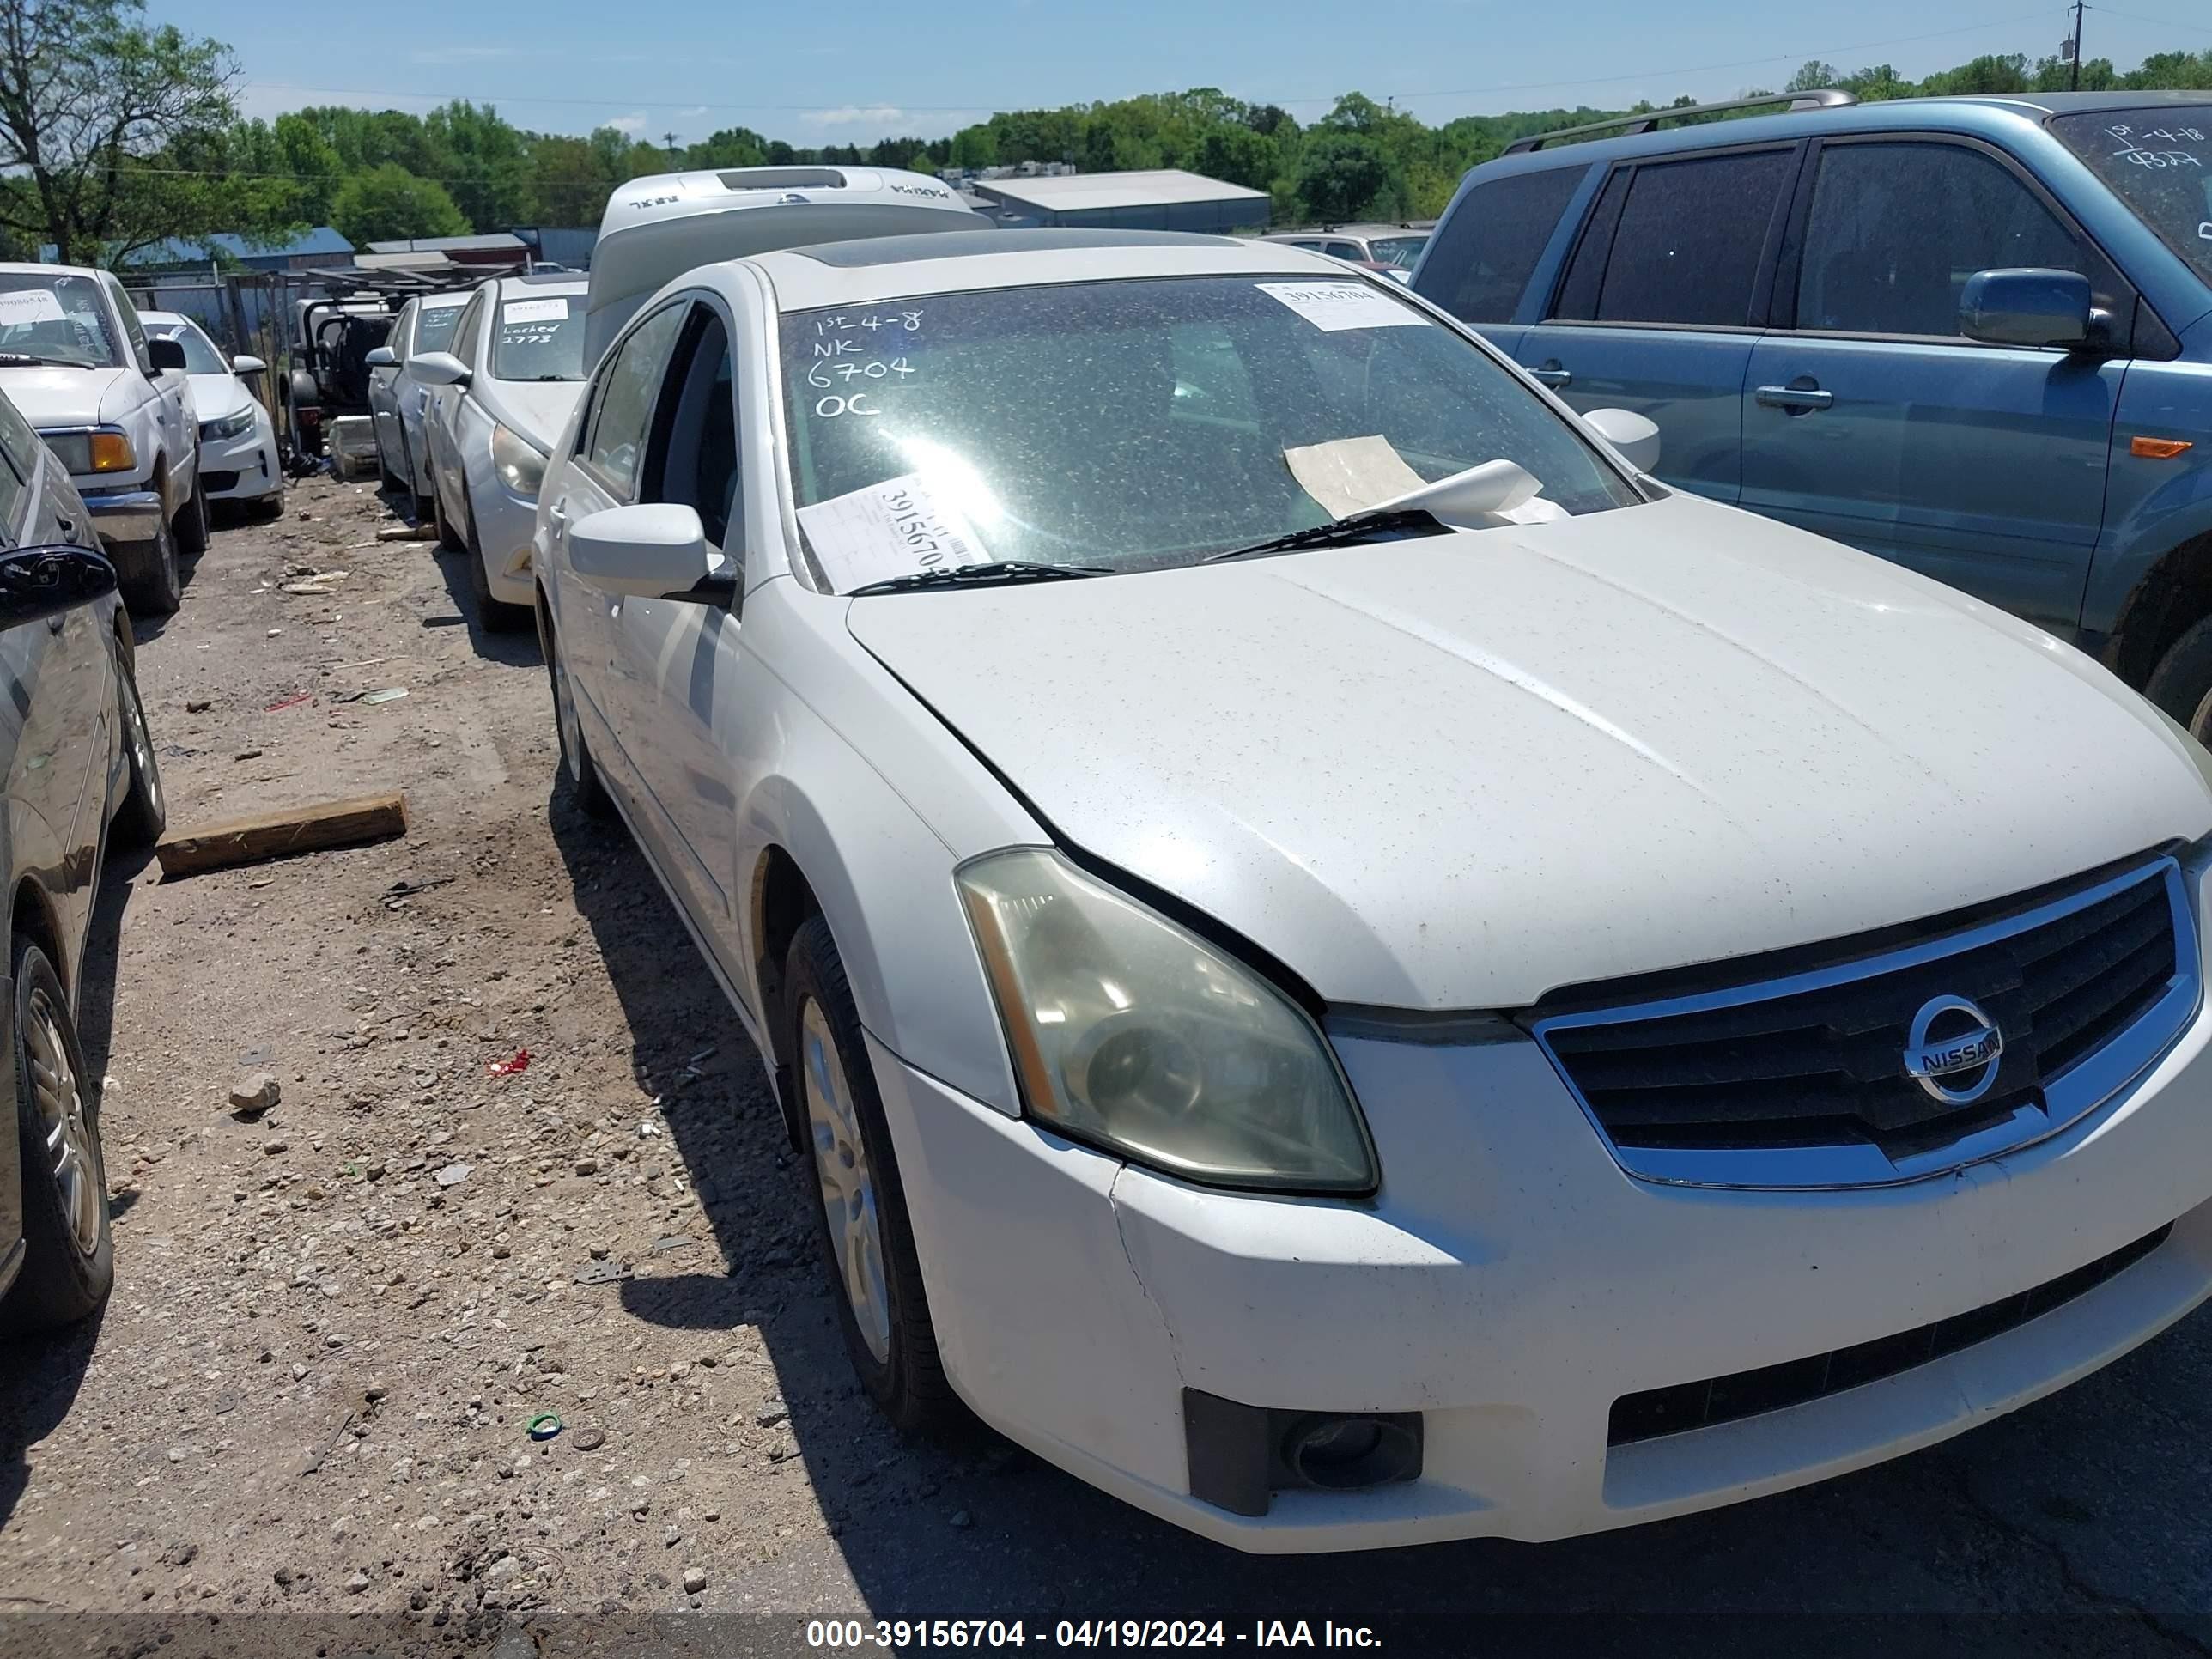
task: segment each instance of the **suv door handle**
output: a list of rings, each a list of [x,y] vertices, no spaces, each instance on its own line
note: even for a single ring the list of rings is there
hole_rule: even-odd
[[[1808,386],[1769,385],[1759,386],[1755,392],[1756,401],[1764,406],[1799,413],[1824,410],[1832,405],[1835,395],[1830,391]]]
[[[1553,359],[1543,367],[1528,371],[1533,378],[1547,387],[1554,389],[1563,388],[1571,383],[1572,374]]]

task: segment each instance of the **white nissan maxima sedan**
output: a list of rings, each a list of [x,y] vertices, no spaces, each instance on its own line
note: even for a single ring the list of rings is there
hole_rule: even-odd
[[[848,1347],[867,1390],[906,1429],[963,1405],[1040,1455],[1151,1512],[1245,1550],[1333,1550],[1478,1535],[1553,1539],[1756,1497],[1919,1448],[2069,1383],[2154,1335],[2212,1291],[2212,1075],[2200,939],[2212,811],[2205,752],[2090,659],[2039,630],[1894,565],[1653,482],[1648,422],[1572,414],[1489,348],[1403,289],[1281,246],[1148,234],[991,230],[787,250],[693,270],[641,306],[600,362],[546,473],[533,567],[568,792],[626,820],[766,1060],[812,1183]]]

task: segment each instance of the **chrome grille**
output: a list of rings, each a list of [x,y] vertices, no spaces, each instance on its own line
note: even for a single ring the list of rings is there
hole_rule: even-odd
[[[1832,966],[1607,1008],[1532,1011],[1527,1023],[1628,1170],[1654,1179],[1739,1186],[1832,1186],[1906,1180],[2044,1137],[2092,1109],[2137,1076],[2177,1036],[2198,1005],[2197,943],[2179,863],[2161,857],[2064,896],[1851,960],[1846,949],[1826,952]],[[1944,995],[1971,999],[2000,1027],[2004,1045],[1991,1087],[1964,1106],[1936,1097],[1905,1071],[1904,1057],[1916,1011]]]

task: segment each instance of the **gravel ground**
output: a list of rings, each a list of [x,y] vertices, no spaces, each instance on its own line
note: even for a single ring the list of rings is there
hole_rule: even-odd
[[[374,1631],[378,1651],[476,1647],[510,1653],[800,1651],[799,1616],[1024,1618],[1219,1616],[1233,1647],[1267,1619],[1365,1624],[1397,1652],[1457,1652],[1487,1644],[1475,1620],[1579,1619],[1590,1636],[1639,1616],[1638,1651],[2141,1652],[2212,1651],[2207,1322],[2201,1316],[2070,1392],[1924,1455],[1807,1492],[1640,1531],[1540,1547],[1492,1543],[1303,1561],[1240,1558],[1127,1510],[980,1431],[943,1447],[902,1446],[850,1382],[791,1159],[755,1059],[634,848],[556,805],[549,701],[534,641],[478,632],[459,562],[425,543],[374,540],[392,516],[367,485],[300,484],[283,521],[220,530],[173,620],[143,632],[139,671],[179,828],[266,805],[404,787],[411,824],[405,840],[164,883],[154,867],[111,867],[87,970],[82,1023],[102,1107],[117,1237],[117,1291],[93,1327],[0,1355],[0,1649],[206,1651],[336,1651],[310,1630]],[[258,1114],[230,1104],[264,1071],[281,1098]],[[534,1443],[527,1422],[549,1411],[565,1426]]]

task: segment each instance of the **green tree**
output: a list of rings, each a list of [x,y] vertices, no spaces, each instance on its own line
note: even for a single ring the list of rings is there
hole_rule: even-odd
[[[526,135],[499,116],[495,108],[456,100],[426,117],[422,124],[431,164],[425,176],[442,181],[462,215],[475,225],[490,228],[525,223],[529,215],[532,189]]]
[[[161,161],[161,152],[180,139],[220,130],[234,118],[233,60],[220,42],[186,36],[173,26],[145,27],[143,0],[0,0],[0,225],[25,239],[51,242],[64,262],[116,259],[159,240],[222,228],[206,220],[228,206],[220,180],[189,176]]]
[[[1390,154],[1379,142],[1357,131],[1329,129],[1310,132],[1302,149],[1296,179],[1297,193],[1310,217],[1322,222],[1351,221],[1373,212],[1393,216],[1397,210],[1397,195]]]
[[[1254,189],[1267,190],[1275,173],[1280,155],[1275,142],[1247,125],[1221,122],[1206,130],[1188,162],[1192,169],[1205,176]]]
[[[395,163],[387,162],[350,178],[337,191],[332,205],[332,224],[358,248],[374,241],[467,234],[471,227],[442,184],[414,175]]]

